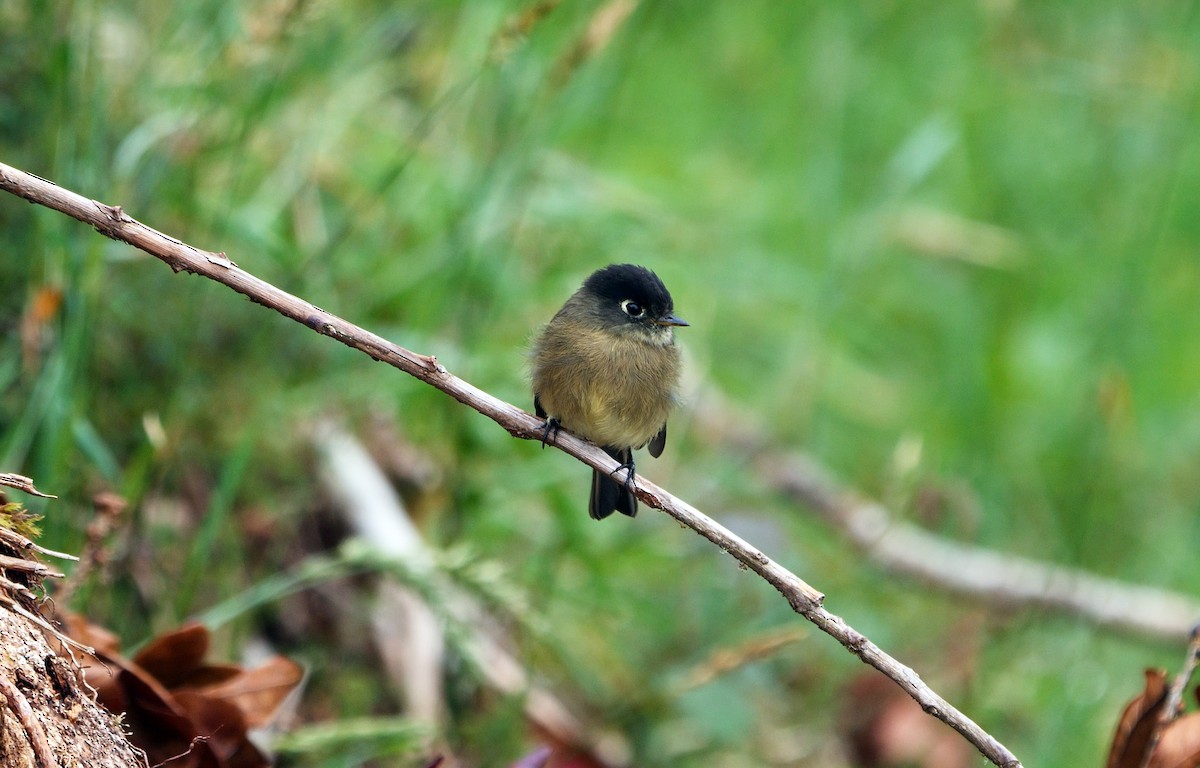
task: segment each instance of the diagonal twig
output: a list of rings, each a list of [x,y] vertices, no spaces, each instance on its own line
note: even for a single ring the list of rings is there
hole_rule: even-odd
[[[434,357],[412,352],[286,292],[241,269],[223,254],[200,250],[135,221],[118,206],[107,205],[62,188],[46,180],[0,163],[0,189],[81,220],[109,238],[126,242],[166,262],[175,272],[187,271],[213,279],[267,307],[424,381],[497,422],[516,438],[541,440],[542,421],[449,373]],[[645,479],[637,477],[636,495],[649,506],[662,510],[713,543],[776,588],[796,611],[868,664],[883,672],[918,702],[926,712],[949,724],[993,763],[1004,768],[1021,768],[1018,759],[1001,743],[930,688],[911,668],[907,667],[823,607],[824,595],[794,574],[692,506]],[[557,447],[595,469],[612,473],[619,464],[593,445],[563,431],[556,442]]]

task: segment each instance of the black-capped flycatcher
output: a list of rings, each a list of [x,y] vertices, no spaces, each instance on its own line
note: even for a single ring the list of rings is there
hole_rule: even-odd
[[[555,315],[535,341],[532,363],[532,384],[536,415],[546,418],[545,439],[550,439],[562,427],[599,445],[628,472],[624,483],[605,473],[594,470],[589,508],[592,519],[604,519],[614,511],[633,517],[638,505],[630,484],[634,473],[633,449],[648,445],[651,456],[658,457],[665,447],[667,415],[676,401],[681,359],[674,341],[674,327],[689,324],[675,315],[671,295],[656,274],[643,267],[630,264],[610,265],[593,273]]]

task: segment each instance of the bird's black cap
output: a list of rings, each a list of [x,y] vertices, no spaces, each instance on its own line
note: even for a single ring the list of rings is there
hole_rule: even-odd
[[[658,276],[650,270],[640,266],[631,264],[613,264],[598,270],[588,277],[583,286],[584,290],[615,302],[619,302],[628,299],[639,303],[648,310],[650,317],[663,318],[673,314],[673,301],[669,292]]]

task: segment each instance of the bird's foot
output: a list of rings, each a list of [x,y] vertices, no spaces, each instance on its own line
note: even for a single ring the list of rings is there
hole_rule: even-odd
[[[635,464],[632,457],[626,462],[621,464],[610,473],[610,476],[615,476],[623,470],[627,472],[626,478],[622,484],[625,490],[631,492],[635,491],[635,486],[633,480],[635,473]]]
[[[546,419],[542,429],[542,437],[541,442],[543,450],[548,443],[557,443],[558,435],[562,428],[558,419],[551,417]]]

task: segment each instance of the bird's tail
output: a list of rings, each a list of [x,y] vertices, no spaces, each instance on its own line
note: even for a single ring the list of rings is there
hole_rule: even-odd
[[[592,518],[598,520],[607,518],[614,510],[630,517],[637,516],[637,501],[632,489],[632,484],[626,482],[623,471],[619,471],[614,476],[594,469],[589,507],[589,513]],[[632,448],[614,449],[604,448],[606,453],[627,468],[631,476],[633,471],[633,463]]]

